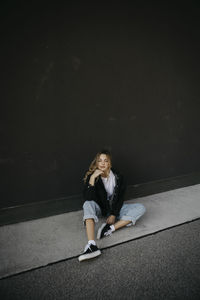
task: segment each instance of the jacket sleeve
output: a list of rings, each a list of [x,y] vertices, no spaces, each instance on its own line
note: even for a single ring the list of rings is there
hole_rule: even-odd
[[[124,200],[124,197],[126,189],[126,184],[124,179],[123,176],[119,176],[121,177],[116,187],[116,191],[113,198],[113,202],[111,212],[112,215],[118,216],[121,208],[123,204]]]
[[[95,185],[93,186],[89,184],[90,177],[89,175],[84,185],[83,190],[83,195],[84,201],[89,201],[94,200],[96,199],[95,186]]]

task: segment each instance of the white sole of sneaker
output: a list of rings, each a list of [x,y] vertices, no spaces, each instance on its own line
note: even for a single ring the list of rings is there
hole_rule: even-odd
[[[78,258],[79,262],[93,258],[94,258],[100,255],[101,253],[100,249],[99,251],[98,249],[97,251],[87,254],[80,255]]]
[[[101,233],[103,228],[105,227],[106,223],[101,224],[103,225],[98,229],[97,235],[97,239],[100,239]]]

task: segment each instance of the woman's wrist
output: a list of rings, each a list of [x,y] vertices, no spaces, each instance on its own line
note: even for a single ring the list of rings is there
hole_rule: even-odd
[[[89,182],[90,185],[94,186],[95,178],[94,176],[91,176]]]

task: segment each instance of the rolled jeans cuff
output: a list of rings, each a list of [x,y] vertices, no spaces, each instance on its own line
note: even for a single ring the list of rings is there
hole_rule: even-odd
[[[123,216],[119,219],[121,220],[128,221],[132,222],[126,225],[127,227],[133,225],[135,225],[136,221],[136,218],[129,216]]]
[[[99,220],[97,216],[95,215],[84,215],[83,219],[83,223],[85,224],[85,220],[88,219],[94,219],[94,220],[96,224]]]

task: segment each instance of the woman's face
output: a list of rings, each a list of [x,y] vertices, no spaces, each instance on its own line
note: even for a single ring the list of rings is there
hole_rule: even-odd
[[[105,173],[109,171],[110,167],[110,160],[107,156],[106,154],[101,154],[98,159],[97,162],[97,168]]]

